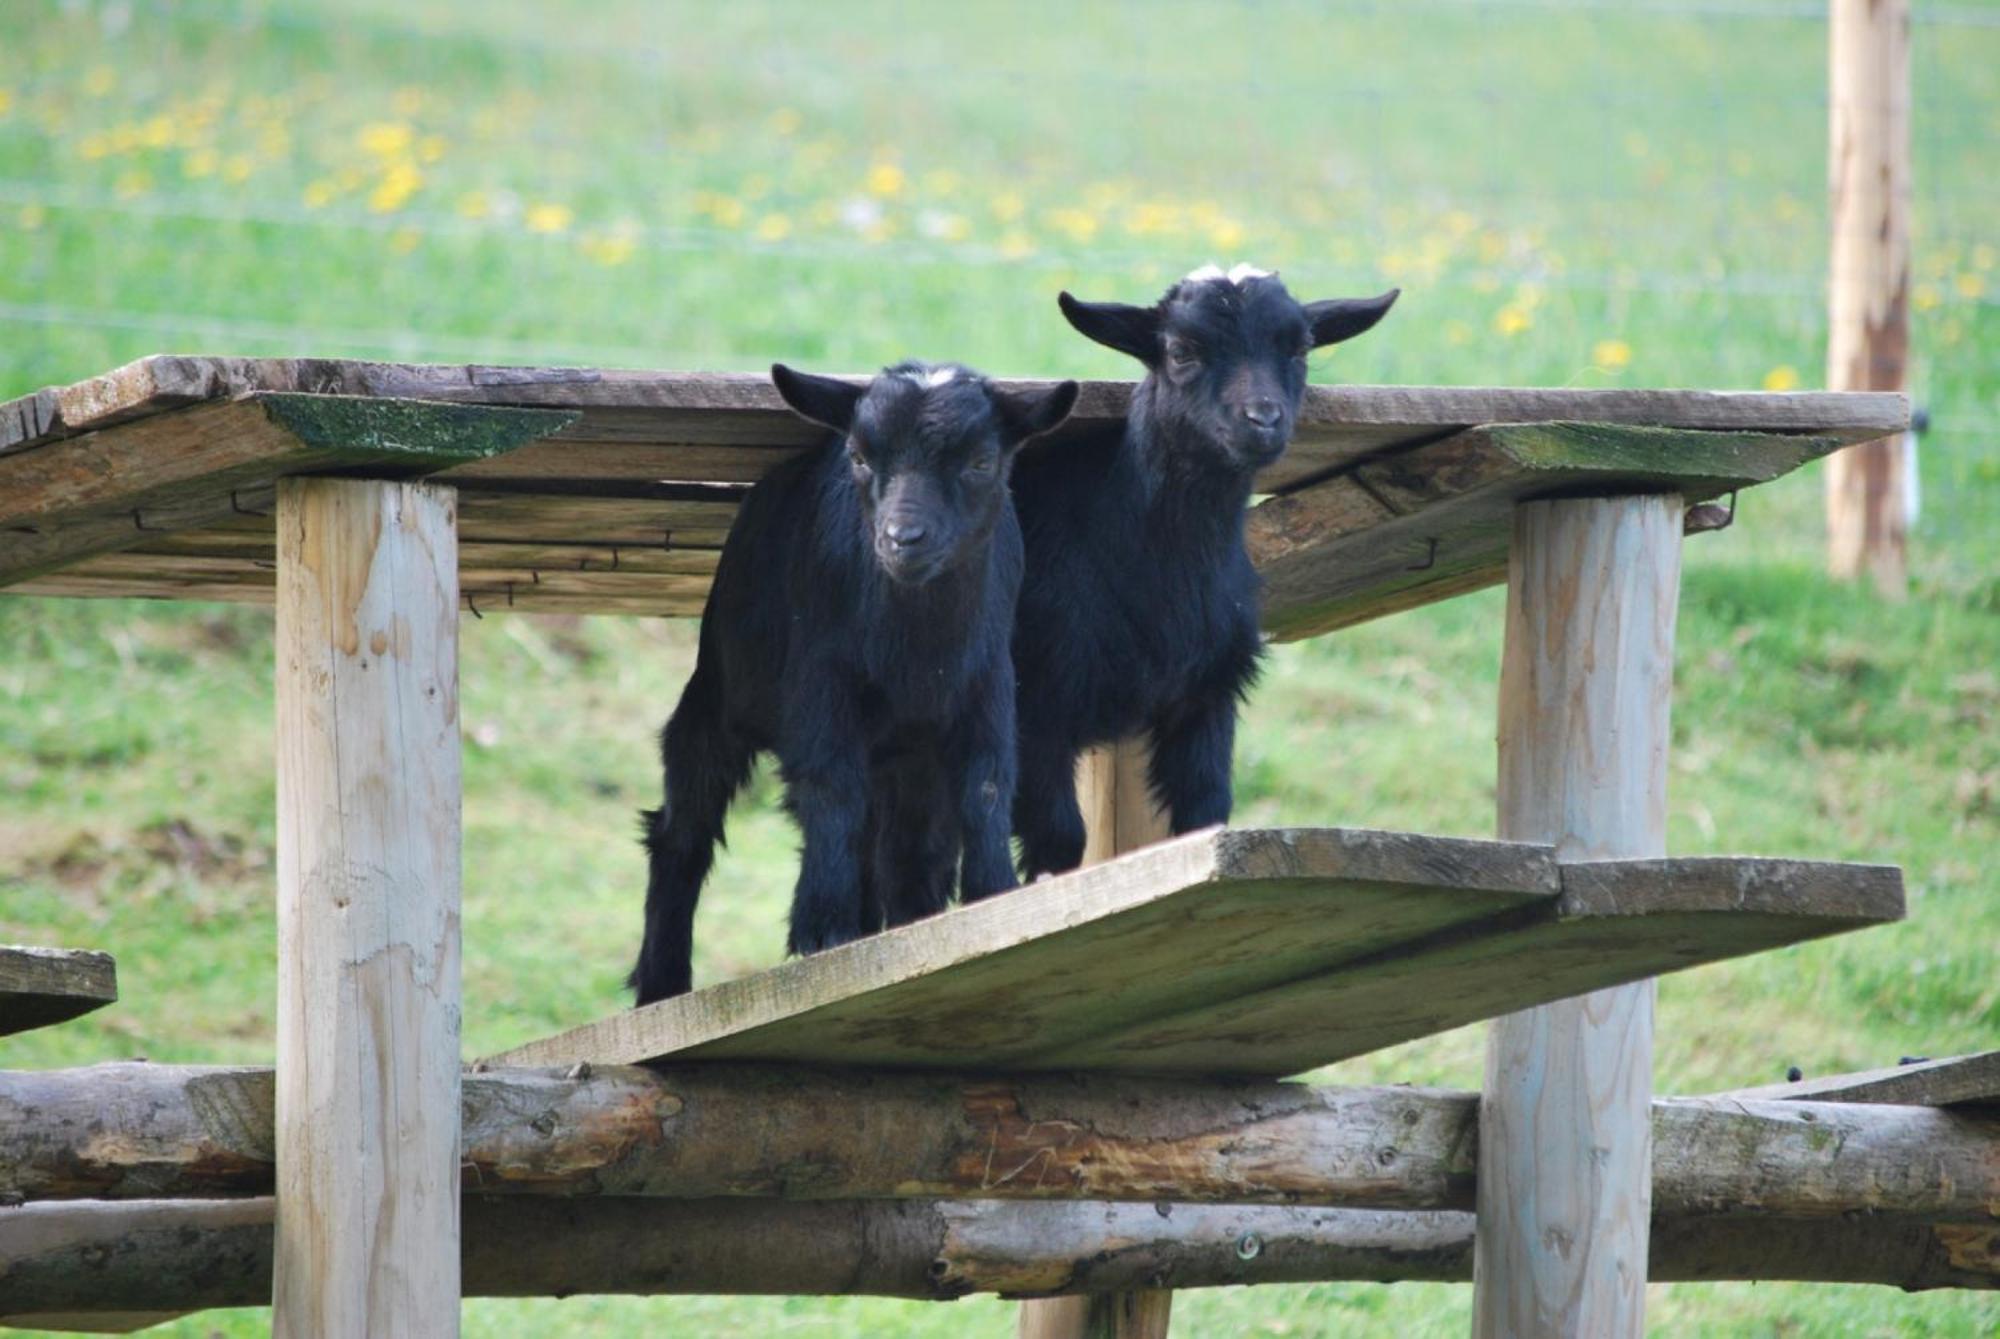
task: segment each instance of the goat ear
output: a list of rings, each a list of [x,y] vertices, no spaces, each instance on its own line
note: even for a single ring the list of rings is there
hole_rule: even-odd
[[[1059,306],[1070,324],[1087,338],[1136,358],[1150,367],[1158,358],[1160,314],[1156,308],[1114,303],[1092,303],[1080,301],[1066,291],[1059,293]]]
[[[1066,419],[1074,407],[1079,391],[1078,382],[1064,381],[1044,392],[1010,392],[994,389],[989,393],[1005,429],[1003,435],[1008,445],[1013,446],[1052,431]]]
[[[804,419],[839,433],[851,430],[856,406],[865,388],[838,379],[798,372],[782,364],[772,364],[771,378],[780,395],[791,409]]]
[[[1304,308],[1310,325],[1313,347],[1321,347],[1340,342],[1365,332],[1380,321],[1399,297],[1400,289],[1393,289],[1376,297],[1353,299],[1337,299],[1308,303]]]

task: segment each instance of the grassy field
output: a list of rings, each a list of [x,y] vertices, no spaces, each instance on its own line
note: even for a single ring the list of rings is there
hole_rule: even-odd
[[[1580,385],[1816,385],[1822,352],[1824,26],[1778,4],[1682,16],[1658,6],[1190,4],[929,6],[571,4],[459,0],[0,4],[0,396],[160,350],[749,368],[780,356],[816,369],[866,369],[908,354],[959,357],[996,371],[1124,376],[1128,369],[1060,323],[1054,291],[1137,300],[1207,259],[1275,264],[1309,297],[1406,287],[1390,322],[1315,369],[1321,380]],[[1918,7],[1916,382],[1931,412],[1913,599],[1893,608],[1820,576],[1816,473],[1746,496],[1737,527],[1690,544],[1679,637],[1669,844],[1676,853],[1750,851],[1896,861],[1910,874],[1907,924],[1669,978],[1661,987],[1657,1083],[1684,1093],[1996,1045],[2000,1026],[2000,340],[1990,148],[1999,128],[2000,9]],[[96,946],[118,954],[123,1003],[78,1024],[0,1041],[0,1065],[48,1067],[142,1054],[163,1061],[268,1061],[273,1018],[270,617],[220,606],[0,601],[0,940]],[[615,1009],[636,938],[642,874],[632,814],[658,797],[652,736],[691,664],[691,625],[492,617],[463,625],[466,812],[465,1049],[473,1055]],[[1240,820],[1491,832],[1499,596],[1490,592],[1274,653],[1239,745]],[[1012,1333],[1006,1304],[708,1298],[467,1304],[469,1334],[728,1333],[947,1336]],[[1767,1284],[1655,1287],[1649,1316],[1663,1335],[1993,1335],[2000,1309],[1986,1297]],[[1176,1299],[1177,1334],[1386,1335],[1463,1333],[1469,1289],[1360,1285],[1201,1291]],[[766,774],[738,812],[698,928],[698,981],[722,980],[777,961],[796,843]],[[1336,1067],[1330,1079],[1477,1084],[1481,1037],[1469,1029]],[[191,1318],[162,1334],[260,1334],[264,1313]]]

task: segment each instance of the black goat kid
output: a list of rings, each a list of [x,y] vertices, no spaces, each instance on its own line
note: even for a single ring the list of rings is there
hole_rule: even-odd
[[[1013,886],[1007,812],[1015,781],[1015,687],[1007,643],[1022,570],[1022,544],[1007,485],[1015,448],[1061,423],[1077,396],[1073,381],[1040,394],[1006,394],[964,367],[908,362],[886,370],[866,388],[773,366],[772,378],[789,407],[835,434],[821,447],[780,465],[750,491],[726,542],[702,622],[695,670],[662,734],[666,804],[644,816],[650,867],[643,946],[629,982],[642,1004],[689,990],[692,919],[731,802],[761,750],[774,751],[804,843],[788,938],[791,952],[809,953],[942,909],[957,882],[968,900]]]
[[[1124,423],[1023,456],[1013,478],[1028,560],[1014,634],[1020,729],[1019,779],[1013,813],[1026,877],[1072,868],[1081,861],[1085,832],[1071,781],[1079,750],[1144,731],[1152,739],[1150,786],[1178,834],[1228,819],[1232,802],[1230,775],[1237,705],[1255,678],[1259,658],[1258,581],[1243,543],[1244,512],[1256,472],[1277,460],[1289,443],[1305,386],[1308,352],[1364,332],[1382,318],[1398,295],[1299,304],[1275,275],[1243,266],[1226,273],[1210,265],[1180,281],[1151,308],[1059,298],[1069,322],[1087,337],[1139,359],[1147,368]]]

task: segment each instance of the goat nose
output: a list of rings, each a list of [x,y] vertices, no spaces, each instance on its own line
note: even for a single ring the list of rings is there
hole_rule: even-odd
[[[1270,398],[1259,398],[1249,402],[1243,410],[1245,417],[1254,424],[1260,427],[1270,427],[1276,425],[1282,417],[1282,406],[1277,400]]]
[[[904,519],[891,519],[884,524],[884,533],[891,543],[899,547],[908,547],[921,541],[927,533],[925,526],[919,521]]]

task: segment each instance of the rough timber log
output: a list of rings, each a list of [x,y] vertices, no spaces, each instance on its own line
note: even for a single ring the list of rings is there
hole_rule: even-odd
[[[1150,1288],[1317,1281],[1465,1281],[1471,1277],[1473,1214],[1269,1206],[968,1202],[588,1199],[563,1201],[468,1196],[464,1202],[463,1277],[467,1295],[520,1297],[586,1294],[864,1294],[942,1300],[980,1291],[1022,1296],[1118,1293]],[[90,1309],[104,1329],[119,1328],[120,1317],[264,1303],[271,1287],[271,1200],[80,1202],[0,1209],[0,1324],[33,1325],[36,1317]],[[2000,1225],[1941,1225],[1868,1217],[1806,1220],[1660,1215],[1653,1225],[1650,1275],[1655,1281],[1772,1279],[1883,1284],[1908,1289],[2000,1287]]]
[[[537,1197],[1064,1199],[1171,1203],[1250,1202],[1428,1210],[1471,1208],[1475,1200],[1478,1095],[1411,1088],[1318,1088],[1295,1084],[1158,1082],[1120,1077],[975,1077],[692,1065],[667,1071],[608,1066],[576,1079],[556,1071],[500,1070],[464,1076],[461,1183],[467,1193]],[[1853,1214],[1993,1225],[2000,1200],[2000,1115],[1910,1106],[1721,1097],[1662,1099],[1653,1104],[1655,1198],[1664,1214],[1813,1219]],[[42,1199],[204,1197],[265,1194],[273,1183],[271,1071],[122,1064],[63,1071],[0,1074],[0,1195]]]

